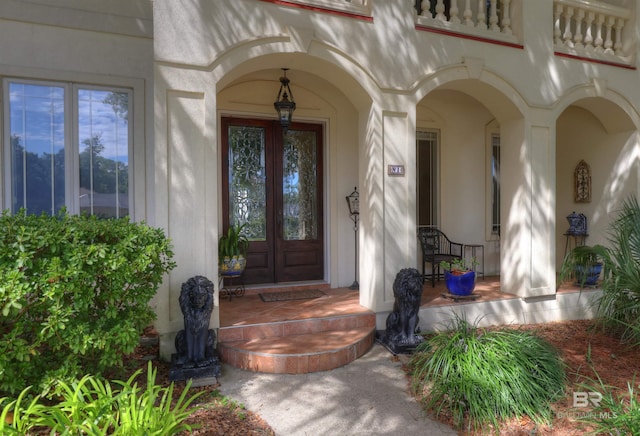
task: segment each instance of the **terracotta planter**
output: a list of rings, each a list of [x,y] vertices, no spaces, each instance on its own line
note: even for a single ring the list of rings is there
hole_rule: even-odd
[[[246,258],[243,255],[230,257],[227,256],[220,260],[219,269],[220,275],[228,277],[234,277],[239,276],[243,273],[246,266]]]
[[[445,280],[445,284],[449,292],[454,295],[464,296],[472,294],[475,287],[476,279],[476,275],[475,271],[468,271],[461,274],[452,272],[445,270],[444,274]]]

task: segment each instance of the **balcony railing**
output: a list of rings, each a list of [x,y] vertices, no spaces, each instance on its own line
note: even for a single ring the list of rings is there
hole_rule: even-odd
[[[634,10],[609,4],[602,0],[553,0],[553,42],[556,55],[627,67],[633,67],[637,42],[636,27],[633,23]],[[429,31],[522,48],[527,43],[523,39],[522,23],[532,18],[523,16],[522,0],[405,0],[414,5],[416,11],[415,20],[417,29]],[[267,2],[352,16],[372,21],[372,2],[377,1],[383,2],[388,0],[261,0]]]
[[[628,24],[632,16],[632,10],[611,5],[602,2],[582,0],[554,0],[554,45],[557,52],[574,56],[627,64],[632,62],[632,54],[635,50],[635,40],[634,29],[629,27]]]
[[[514,43],[518,42],[512,28],[512,0],[416,0],[416,7],[417,15],[415,23],[419,26],[472,36],[483,39]]]
[[[261,0],[263,1],[281,4],[285,5],[289,4],[293,6],[298,5],[302,7],[329,11],[333,11],[346,14],[359,15],[367,17],[371,17],[371,2],[374,0]]]

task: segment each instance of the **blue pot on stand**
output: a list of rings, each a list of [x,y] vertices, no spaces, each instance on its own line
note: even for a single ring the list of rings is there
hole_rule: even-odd
[[[576,266],[575,271],[576,280],[575,284],[581,286],[581,285],[588,286],[596,286],[596,285],[601,273],[603,265],[602,263],[597,263],[592,265],[587,266],[579,265]]]
[[[475,271],[468,271],[462,274],[454,274],[447,270],[444,271],[445,284],[449,292],[454,295],[463,296],[471,295],[475,287],[476,281],[476,275]]]

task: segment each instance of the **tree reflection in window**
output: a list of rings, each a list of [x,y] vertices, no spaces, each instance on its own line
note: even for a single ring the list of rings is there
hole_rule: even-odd
[[[284,224],[283,233],[285,240],[315,240],[318,236],[317,209],[317,181],[316,137],[315,132],[311,132],[295,130],[288,130],[285,136],[283,159],[283,220]]]

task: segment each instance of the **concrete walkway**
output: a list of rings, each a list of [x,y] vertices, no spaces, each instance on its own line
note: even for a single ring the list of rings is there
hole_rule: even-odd
[[[245,405],[247,409],[260,415],[274,430],[278,436],[359,435],[457,435],[456,431],[445,425],[425,417],[418,404],[410,395],[408,381],[399,361],[393,361],[391,353],[376,343],[368,353],[351,364],[330,371],[299,375],[254,373],[224,365],[219,388],[220,393]]]

